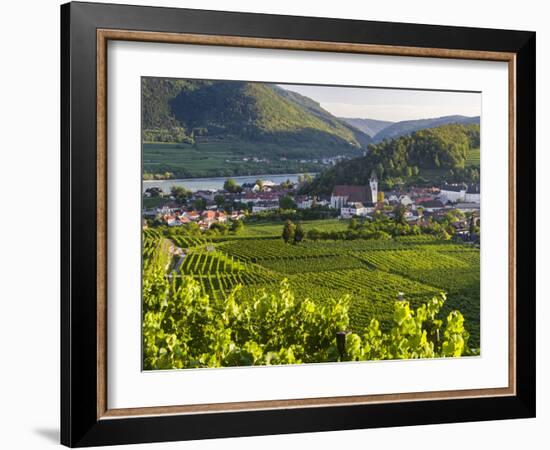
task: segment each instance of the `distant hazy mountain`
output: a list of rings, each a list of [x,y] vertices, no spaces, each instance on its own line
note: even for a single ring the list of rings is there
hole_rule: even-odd
[[[458,115],[452,115],[435,118],[415,120],[402,121],[394,123],[384,128],[372,137],[375,142],[379,142],[385,139],[391,140],[398,137],[408,135],[419,130],[433,128],[449,124],[480,124],[480,116],[470,117]]]
[[[363,118],[345,118],[341,117],[340,120],[344,121],[363,132],[372,137],[395,122]]]

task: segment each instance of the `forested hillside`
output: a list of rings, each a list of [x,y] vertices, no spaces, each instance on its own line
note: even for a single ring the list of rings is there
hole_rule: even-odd
[[[412,182],[419,183],[442,176],[448,181],[457,181],[474,182],[479,181],[479,168],[469,163],[470,155],[478,149],[480,144],[480,127],[475,124],[465,125],[455,124],[417,131],[410,135],[368,146],[368,153],[363,157],[341,162],[334,167],[320,174],[307,189],[319,193],[330,193],[336,184],[366,184],[373,169],[382,182],[382,188],[391,188],[394,184]]]
[[[337,153],[353,154],[371,142],[370,138],[357,129],[333,116],[317,103],[301,95],[284,90],[274,85],[233,81],[215,81],[144,78],[142,83],[143,109],[143,141],[148,142],[185,142],[194,143],[201,138],[241,139],[250,142],[263,142],[286,146],[285,153],[292,153],[292,146],[316,148],[316,156],[322,156],[326,149],[337,149]],[[262,157],[262,148],[258,147],[258,156]]]

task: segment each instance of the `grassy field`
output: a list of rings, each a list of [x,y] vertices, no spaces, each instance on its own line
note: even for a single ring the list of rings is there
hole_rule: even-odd
[[[471,335],[471,345],[479,346],[479,303],[480,281],[479,249],[470,246],[439,240],[427,235],[397,238],[387,241],[367,240],[307,241],[297,245],[286,244],[280,239],[281,223],[248,224],[237,240],[233,237],[216,237],[215,241],[197,236],[171,235],[173,244],[183,249],[185,256],[178,268],[178,275],[192,276],[200,282],[205,292],[216,298],[224,297],[237,285],[243,285],[242,295],[252,297],[263,289],[267,291],[278,289],[281,279],[287,278],[298,297],[323,302],[330,298],[338,298],[344,295],[352,295],[352,305],[350,313],[352,330],[358,332],[374,317],[380,319],[383,327],[390,326],[394,301],[400,292],[416,306],[431,298],[436,293],[443,291],[448,292],[448,300],[443,312],[447,314],[451,309],[459,309],[465,317],[467,328]],[[303,228],[340,229],[347,227],[345,220],[306,221]],[[145,260],[160,237],[156,229],[145,230],[144,251]]]
[[[262,144],[227,139],[225,140],[212,140],[200,142],[194,147],[190,144],[168,143],[142,143],[143,173],[160,173],[169,172],[174,173],[177,178],[198,177],[212,177],[244,175],[288,173],[316,172],[323,168],[322,164],[314,163],[300,163],[301,158],[311,158],[311,149],[303,149],[299,147],[280,148],[281,146],[268,143]],[[250,159],[258,154],[258,145],[262,145],[262,153],[271,155],[271,160],[255,162]],[[334,149],[328,149],[324,152],[319,148],[318,157],[331,156],[341,152]],[[242,159],[249,158],[248,162]]]

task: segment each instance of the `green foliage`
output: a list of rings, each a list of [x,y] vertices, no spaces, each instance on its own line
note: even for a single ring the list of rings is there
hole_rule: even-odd
[[[406,208],[403,204],[398,204],[394,209],[394,217],[395,221],[399,224],[405,225],[406,221],[405,216]]]
[[[446,298],[445,294],[433,298],[413,311],[408,301],[396,301],[394,305],[393,328],[387,333],[382,332],[378,320],[372,319],[369,325],[364,331],[362,335],[352,333],[346,336],[344,360],[360,361],[365,360],[405,359],[445,357],[459,357],[465,355],[475,354],[475,350],[470,350],[467,346],[469,336],[464,327],[464,319],[460,311],[453,311],[446,317],[445,321],[437,318]]]
[[[220,194],[214,196],[214,200],[218,208],[222,208],[225,204],[225,196]]]
[[[467,345],[468,337],[462,316],[457,310],[448,315],[445,328],[437,316],[445,297],[437,297],[413,311],[407,302],[396,302],[394,307],[393,328],[384,334],[375,318],[362,332],[349,334],[346,338],[344,351],[338,351],[335,334],[349,329],[350,297],[346,295],[337,300],[333,299],[320,303],[308,298],[298,300],[286,279],[281,281],[278,292],[257,291],[252,298],[242,297],[240,285],[222,300],[212,298],[202,290],[200,284],[190,277],[179,279],[165,277],[166,244],[162,244],[151,253],[143,274],[143,361],[145,370],[160,369],[308,363],[344,360],[358,360],[460,356],[470,353]]]
[[[298,223],[296,226],[294,234],[294,242],[295,244],[299,243],[304,240],[305,234],[305,232],[301,223]]]
[[[282,237],[285,243],[288,243],[293,242],[295,236],[296,226],[289,220],[287,220],[284,225],[282,233]]]
[[[144,276],[143,315],[143,357],[145,370],[157,369],[303,363],[336,360],[333,343],[335,331],[348,327],[347,314],[349,299],[345,298],[320,306],[309,300],[297,301],[287,282],[282,281],[278,294],[259,293],[252,301],[241,301],[238,288],[221,302],[217,303],[201,292],[200,285],[191,278],[187,278],[179,285],[174,281],[170,282],[162,275],[162,270],[151,270]]]
[[[359,332],[369,325],[372,319],[377,318],[384,333],[392,329],[393,303],[397,292],[403,292],[415,309],[438,292],[448,292],[448,299],[441,311],[444,317],[457,308],[464,315],[470,336],[470,346],[479,347],[480,313],[480,255],[478,247],[438,239],[437,234],[414,234],[414,227],[409,227],[410,234],[402,235],[400,229],[391,221],[358,221],[358,229],[351,234],[360,237],[349,239],[348,220],[328,220],[302,221],[302,226],[308,238],[295,245],[286,244],[281,237],[284,221],[271,221],[260,223],[245,223],[245,228],[238,233],[232,232],[213,234],[188,227],[154,227],[144,230],[144,264],[148,263],[161,238],[165,237],[182,250],[185,255],[177,273],[172,273],[178,283],[186,276],[191,276],[201,285],[201,292],[208,295],[212,301],[223,301],[237,285],[242,285],[240,297],[251,301],[262,288],[269,294],[278,293],[280,282],[286,277],[298,301],[309,297],[319,304],[349,294],[351,298],[349,313],[350,329]],[[322,238],[313,241],[309,236],[314,229]],[[366,233],[372,233],[370,239]]]
[[[203,198],[198,198],[193,201],[193,208],[196,210],[201,211],[205,209],[207,204],[205,199]]]
[[[242,220],[233,220],[231,223],[230,227],[230,231],[236,234],[242,233],[241,232],[245,229],[244,224]]]
[[[225,190],[231,193],[238,193],[242,191],[242,188],[234,179],[230,178],[224,182],[224,186],[223,186]]]
[[[183,187],[175,185],[171,187],[171,195],[179,201],[186,200],[191,197],[192,193]]]
[[[292,197],[285,195],[286,196],[281,197],[279,201],[279,205],[282,210],[291,210],[296,208],[296,205]]]
[[[330,193],[336,184],[354,184],[363,185],[368,183],[372,170],[376,171],[382,182],[382,187],[391,188],[397,184],[413,181],[418,184],[441,177],[451,181],[479,182],[479,169],[472,165],[472,150],[479,148],[479,124],[453,124],[434,128],[419,130],[410,135],[391,140],[369,145],[367,154],[363,157],[341,162],[319,175],[308,188],[306,192]]]
[[[174,98],[181,89],[189,88],[193,85],[192,81],[170,79],[166,80],[158,78],[143,78],[142,85],[142,140],[148,142],[193,142],[193,139],[182,124],[176,120],[170,108],[169,101]]]

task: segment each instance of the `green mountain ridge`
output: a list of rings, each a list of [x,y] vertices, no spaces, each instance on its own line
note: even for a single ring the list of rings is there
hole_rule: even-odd
[[[174,79],[142,78],[142,137],[144,142],[164,142],[195,143],[207,139],[232,139],[282,146],[281,155],[293,157],[292,149],[298,147],[302,150],[299,157],[303,157],[303,148],[316,148],[317,157],[341,154],[358,155],[372,140],[366,134],[335,117],[311,99],[283,89],[273,84],[231,81],[181,80]],[[261,145],[256,156],[263,157]]]

